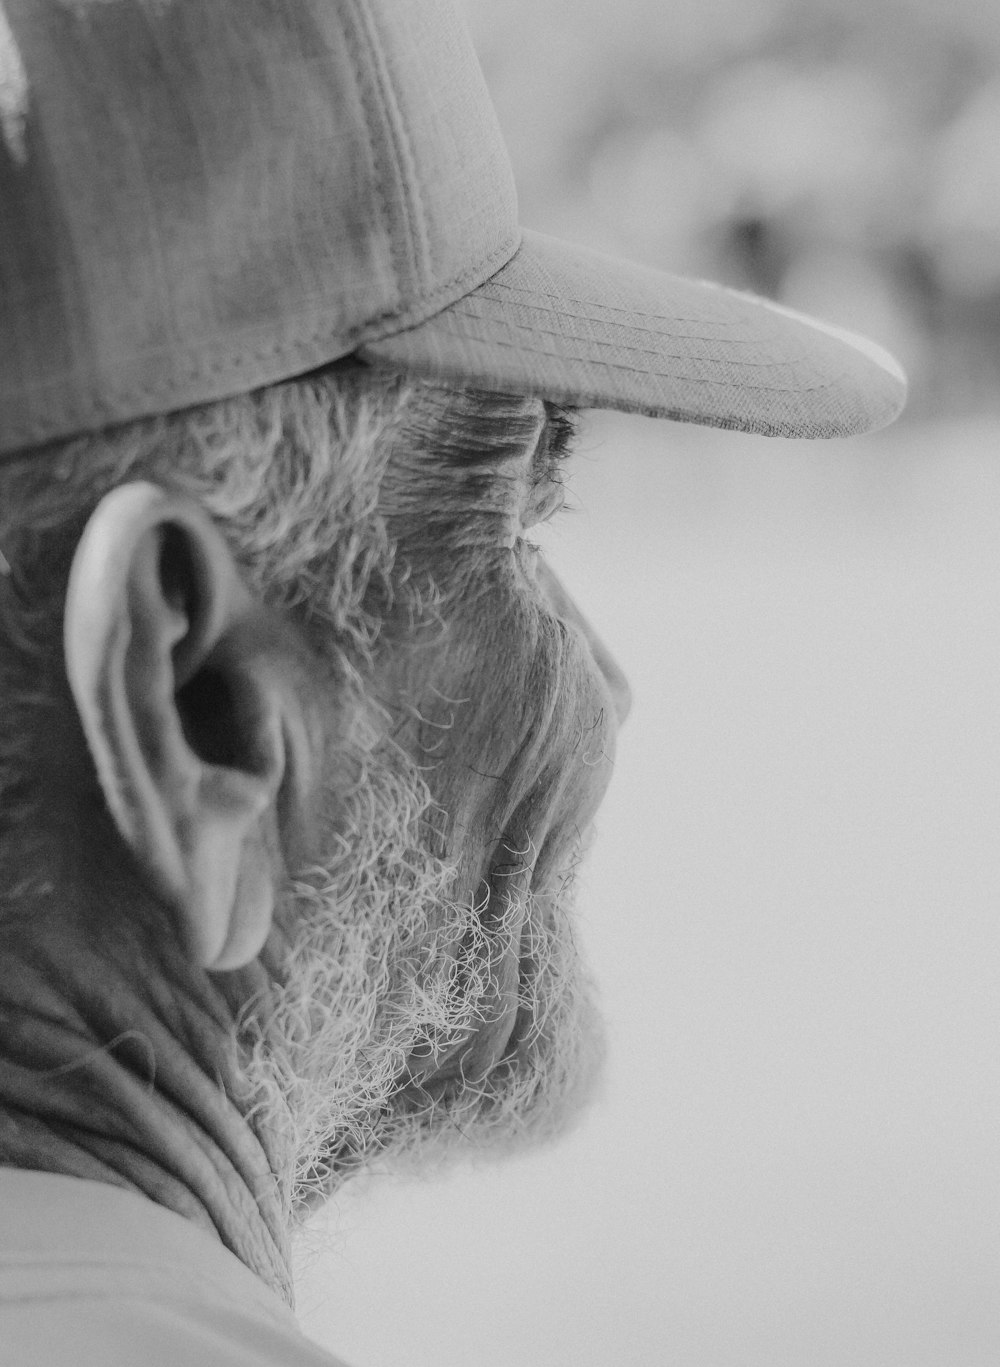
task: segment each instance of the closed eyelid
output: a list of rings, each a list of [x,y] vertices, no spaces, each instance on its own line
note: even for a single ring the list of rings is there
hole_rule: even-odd
[[[529,497],[527,505],[522,515],[521,523],[523,531],[548,521],[561,511],[565,504],[565,488],[561,481],[543,480],[534,486]]]
[[[563,467],[572,450],[577,431],[575,410],[547,403],[545,407],[546,418],[541,427],[532,453],[530,469],[531,487],[526,498],[521,520],[523,530],[549,520],[564,508],[566,498],[563,477]]]
[[[541,435],[548,472],[553,472],[573,452],[579,433],[580,410],[574,407],[545,402],[546,419]]]

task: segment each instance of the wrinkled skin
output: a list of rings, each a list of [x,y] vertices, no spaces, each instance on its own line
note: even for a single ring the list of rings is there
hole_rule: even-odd
[[[568,876],[609,780],[617,728],[628,711],[628,690],[619,669],[522,534],[559,501],[525,450],[491,467],[475,487],[474,557],[441,556],[419,503],[402,507],[391,466],[385,482],[387,520],[400,545],[396,566],[409,583],[435,585],[435,610],[422,617],[403,592],[385,620],[369,685],[388,721],[392,744],[370,760],[351,839],[331,856],[324,828],[337,783],[323,772],[290,803],[275,798],[268,819],[280,896],[260,955],[223,972],[205,972],[184,948],[192,938],[166,934],[140,858],[126,859],[100,822],[87,836],[86,886],[29,893],[4,932],[3,1058],[0,1062],[0,1140],[5,1162],[92,1177],[140,1191],[207,1228],[289,1300],[290,1209],[331,1188],[344,1152],[355,1162],[393,1145],[376,1127],[400,1097],[399,1116],[420,1113],[405,1139],[410,1158],[439,1128],[455,1130],[466,1090],[475,1099],[498,1078],[489,1106],[516,1139],[519,1108],[553,1091],[547,1135],[581,1099],[561,1075],[575,1067],[578,1034],[594,1029],[592,1009],[549,1010],[547,977],[528,990],[540,945],[555,943],[574,977]],[[313,726],[313,749],[336,757],[345,719],[330,715],[323,674],[296,665],[292,690]],[[114,927],[128,918],[142,936],[155,971],[138,977]],[[267,1046],[249,1059],[232,1054],[233,1016],[246,1017]],[[162,610],[176,631],[181,595]],[[542,430],[542,405],[524,401]],[[366,878],[375,891],[367,902],[358,889]],[[152,718],[150,749],[161,745]],[[306,876],[326,860],[324,878]]]
[[[459,900],[482,901],[487,887],[500,900],[509,879],[542,885],[561,875],[585,838],[609,779],[617,730],[631,705],[624,675],[539,553],[523,540],[523,534],[561,500],[561,491],[530,477],[531,450],[491,468],[493,501],[481,497],[483,540],[477,559],[485,565],[493,554],[498,566],[473,587],[451,585],[452,570],[432,556],[428,571],[444,593],[439,625],[414,642],[408,626],[393,621],[379,675],[382,695],[398,722],[393,736],[424,770],[433,796],[450,821],[450,857],[459,865]],[[516,1024],[517,958],[511,954],[488,1022],[464,1064],[484,1071],[500,1057]],[[423,549],[406,538],[406,525],[400,531],[400,560],[419,577]]]

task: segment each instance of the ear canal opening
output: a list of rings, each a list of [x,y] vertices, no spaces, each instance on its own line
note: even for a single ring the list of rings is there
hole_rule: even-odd
[[[237,720],[237,703],[231,683],[223,672],[205,666],[176,692],[175,701],[186,741],[193,751],[206,763],[230,768],[244,767],[246,758],[242,751]]]

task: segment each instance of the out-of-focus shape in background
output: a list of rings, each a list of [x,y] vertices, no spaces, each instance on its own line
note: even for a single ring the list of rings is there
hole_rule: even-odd
[[[826,0],[783,4],[770,0],[634,0],[612,6],[601,0],[467,0],[470,18],[516,167],[524,223],[655,265],[757,291],[873,336],[898,353],[914,381],[910,420],[997,403],[1000,326],[1000,7],[974,1],[878,0],[866,4]]]
[[[561,576],[624,666],[636,696],[582,887],[580,930],[602,988],[611,1049],[604,1094],[575,1134],[551,1152],[421,1185],[376,1178],[330,1204],[324,1252],[305,1257],[300,1304],[306,1328],[357,1367],[990,1367],[1000,1363],[1000,112],[1000,5],[967,0],[465,0],[511,151],[526,225],[663,267],[759,291],[874,337],[899,355],[911,374],[911,406],[894,428],[854,442],[781,442],[609,414],[590,417],[569,483],[570,506],[540,538]]]

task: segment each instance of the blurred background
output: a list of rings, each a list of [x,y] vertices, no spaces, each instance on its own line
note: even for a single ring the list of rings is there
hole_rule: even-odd
[[[420,1183],[374,1179],[331,1205],[301,1261],[300,1310],[305,1330],[356,1367],[646,1367],[995,1367],[1000,1360],[1000,847],[1000,7],[969,0],[467,0],[465,5],[513,157],[526,225],[673,270],[752,289],[871,336],[897,353],[912,377],[909,411],[896,426],[866,439],[831,444],[776,441],[603,414],[587,420],[566,511],[544,533],[545,552],[630,675],[636,697],[581,894],[581,933],[601,982],[611,1050],[604,1093],[575,1134],[552,1152]]]

